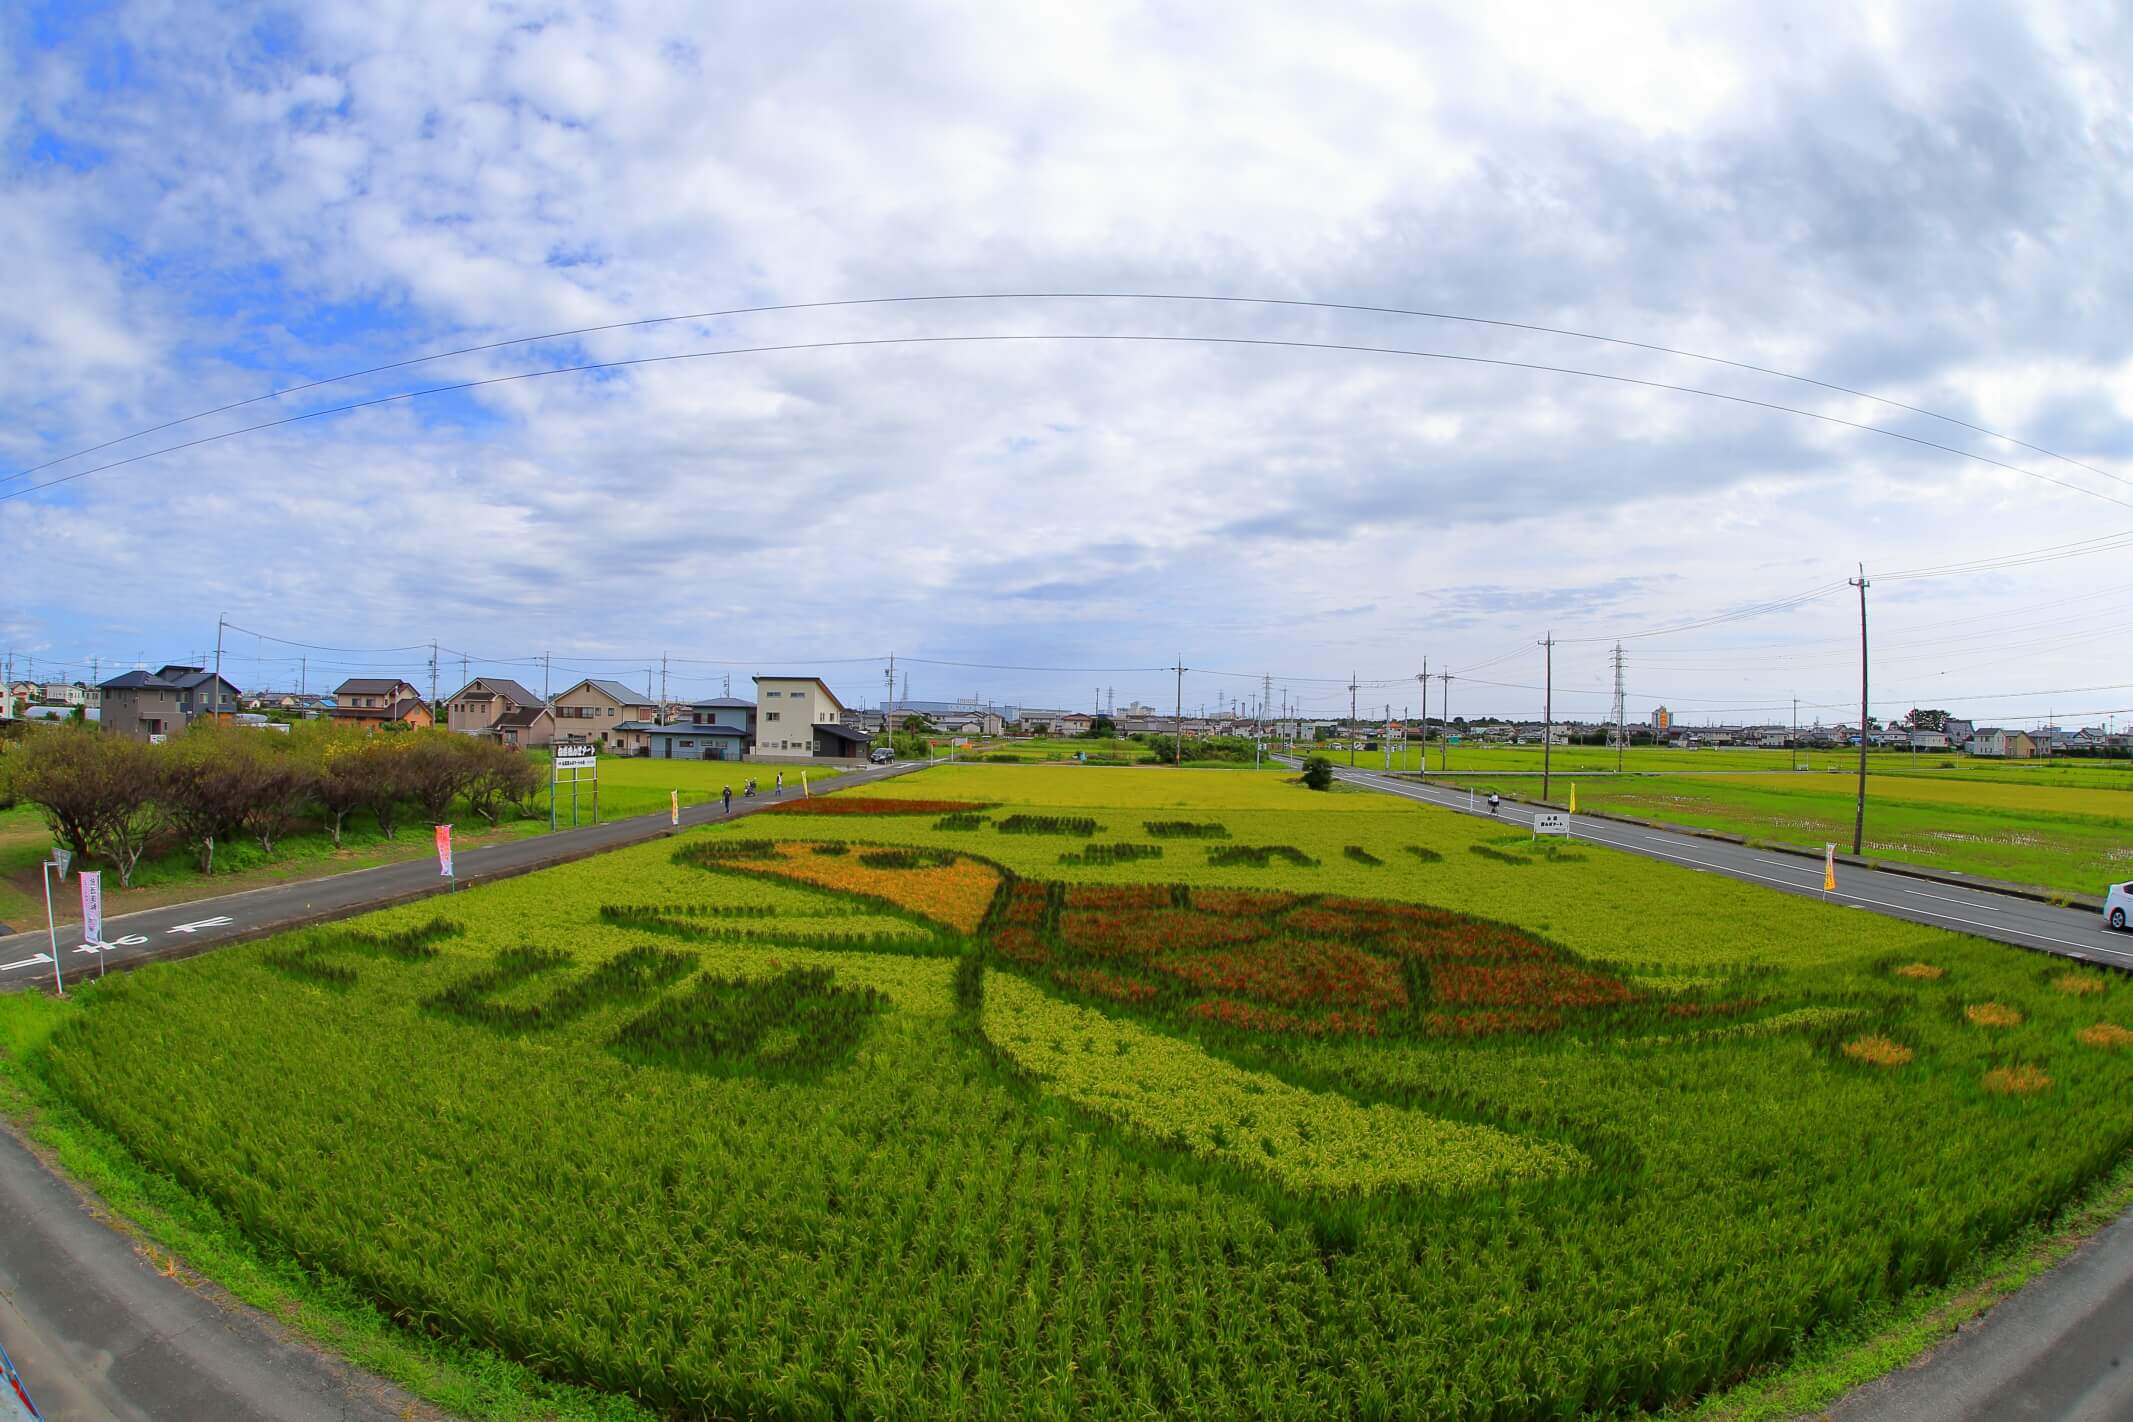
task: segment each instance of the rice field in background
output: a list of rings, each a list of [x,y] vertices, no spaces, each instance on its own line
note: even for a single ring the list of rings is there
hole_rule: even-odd
[[[867,787],[853,810],[830,797],[421,904],[117,976],[80,993],[31,1065],[74,1106],[257,1242],[347,1284],[394,1318],[615,1394],[648,1416],[1559,1418],[1664,1407],[1784,1362],[1817,1330],[1864,1317],[2069,1201],[2133,1143],[2133,989],[2089,969],[1579,844],[1553,845],[1389,797],[1309,793],[1276,773],[956,765]]]

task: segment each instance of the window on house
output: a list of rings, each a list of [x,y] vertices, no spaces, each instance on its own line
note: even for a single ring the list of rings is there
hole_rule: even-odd
[[[775,711],[770,711],[763,714],[766,721],[774,722],[780,719],[782,713]]]

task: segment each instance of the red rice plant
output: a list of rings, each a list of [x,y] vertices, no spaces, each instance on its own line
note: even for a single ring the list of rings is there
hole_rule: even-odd
[[[1017,962],[1030,966],[1043,966],[1052,962],[1052,949],[1030,928],[1018,925],[1009,925],[998,930],[992,937],[992,945],[1005,956]]]
[[[1060,915],[1060,933],[1067,945],[1097,957],[1139,956],[1241,943],[1264,935],[1270,926],[1260,921],[1166,909],[1140,912],[1101,910],[1067,910]]]
[[[1406,1006],[1409,998],[1397,964],[1341,943],[1322,941],[1278,942],[1249,948],[1167,956],[1154,962],[1158,970],[1205,990],[1293,1006],[1318,1005],[1340,1008],[1377,1010]]]
[[[1245,889],[1208,889],[1195,889],[1191,896],[1193,906],[1205,912],[1221,914],[1262,914],[1276,912],[1298,902],[1298,895],[1281,892]]]
[[[1160,990],[1154,984],[1116,974],[1100,968],[1056,969],[1052,975],[1059,982],[1089,993],[1127,1003],[1144,1002],[1157,996]]]
[[[1378,1035],[1379,1027],[1375,1019],[1363,1014],[1332,1012],[1321,1017],[1309,1018],[1227,998],[1214,998],[1195,1003],[1189,1011],[1195,1017],[1227,1027],[1250,1032],[1274,1032],[1315,1036],[1331,1034]]]
[[[1158,884],[1132,884],[1128,885],[1070,885],[1065,892],[1065,905],[1072,909],[1095,908],[1131,910],[1165,909],[1172,905],[1173,898],[1170,886]]]
[[[982,802],[923,799],[908,799],[831,794],[826,796],[794,799],[766,807],[761,813],[801,815],[890,815],[894,816],[939,815],[989,810],[995,806]]]
[[[1440,927],[1413,927],[1387,939],[1387,946],[1400,954],[1433,962],[1488,962],[1545,961],[1557,959],[1557,951],[1545,943],[1507,926],[1471,920],[1458,920]]]
[[[1441,965],[1432,970],[1432,983],[1438,999],[1448,1004],[1497,1007],[1569,1008],[1597,1006],[1630,1001],[1632,992],[1624,983],[1566,963],[1530,964],[1483,964],[1462,963]]]
[[[1402,926],[1386,917],[1343,912],[1319,906],[1296,909],[1284,920],[1289,927],[1309,933],[1336,935],[1347,937],[1375,937],[1398,929]]]

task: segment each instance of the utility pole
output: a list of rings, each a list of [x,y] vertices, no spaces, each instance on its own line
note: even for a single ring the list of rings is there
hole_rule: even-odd
[[[668,669],[668,654],[662,653],[660,669],[660,715],[663,720],[667,712],[669,694]]]
[[[1176,675],[1176,696],[1174,728],[1175,732],[1174,749],[1174,764],[1181,769],[1183,760],[1182,747],[1182,675],[1184,670],[1181,653],[1174,668]]]
[[[1427,747],[1430,718],[1428,708],[1428,660],[1426,655],[1423,662],[1423,670],[1418,679],[1421,692],[1423,713],[1420,739],[1418,743],[1418,756],[1417,773],[1426,776],[1427,768]]]
[[[1357,673],[1352,669],[1350,683],[1348,687],[1351,693],[1351,712],[1347,727],[1347,736],[1351,769],[1356,764],[1355,731],[1357,716],[1356,700],[1357,684]]]
[[[436,706],[438,689],[437,685],[438,675],[438,643],[433,639],[431,646],[431,655],[429,663],[430,679],[431,683],[429,700],[432,707]]]
[[[1857,797],[1853,849],[1854,856],[1863,853],[1863,821],[1866,792],[1868,693],[1868,650],[1866,590],[1871,584],[1864,578],[1863,563],[1859,565],[1859,577],[1848,581],[1859,589],[1861,638],[1860,647],[1861,708],[1859,731],[1860,740]]]
[[[219,722],[222,699],[221,665],[222,660],[223,631],[226,619],[218,615],[218,623],[214,664],[214,699],[216,715],[215,719]]]
[[[1626,743],[1626,718],[1622,647],[1618,641],[1614,649],[1614,704],[1617,738],[1617,775],[1622,774],[1624,750]]]
[[[1544,710],[1543,743],[1544,760],[1543,801],[1548,800],[1550,792],[1550,772],[1552,741],[1552,649],[1553,643],[1551,630],[1542,644],[1545,648],[1544,679]]]
[[[883,709],[883,728],[885,736],[893,737],[892,718],[895,684],[894,656],[892,652],[889,657],[885,672],[885,693]]]
[[[1447,671],[1439,674],[1441,683],[1441,718],[1444,724],[1440,740],[1440,773],[1448,772],[1448,749],[1450,737],[1451,718],[1449,716],[1449,683],[1453,675]]]
[[[1790,751],[1791,769],[1796,772],[1798,768],[1797,746],[1798,732],[1798,699],[1796,695],[1792,700],[1792,733],[1790,739]]]
[[[299,686],[300,694],[307,694],[307,679],[308,657],[303,655],[300,659],[300,673]]]
[[[544,704],[550,700],[550,653],[544,652],[542,656],[543,666],[543,698]]]

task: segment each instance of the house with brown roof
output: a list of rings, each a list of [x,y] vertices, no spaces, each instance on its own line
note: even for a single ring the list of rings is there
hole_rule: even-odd
[[[535,705],[528,707],[518,707],[503,713],[489,730],[504,745],[524,749],[543,748],[553,743],[556,719],[546,706]]]
[[[448,728],[457,733],[476,735],[494,734],[500,719],[510,712],[543,707],[541,698],[509,678],[477,677],[445,702]]]
[[[642,695],[614,680],[586,678],[551,700],[557,738],[594,738],[606,751],[634,751],[637,733],[622,731],[622,725],[632,722],[657,722],[657,708],[654,697]]]
[[[358,725],[373,730],[389,724],[422,727],[434,725],[434,717],[416,686],[402,679],[354,678],[345,681],[335,689],[331,719],[337,723]]]

